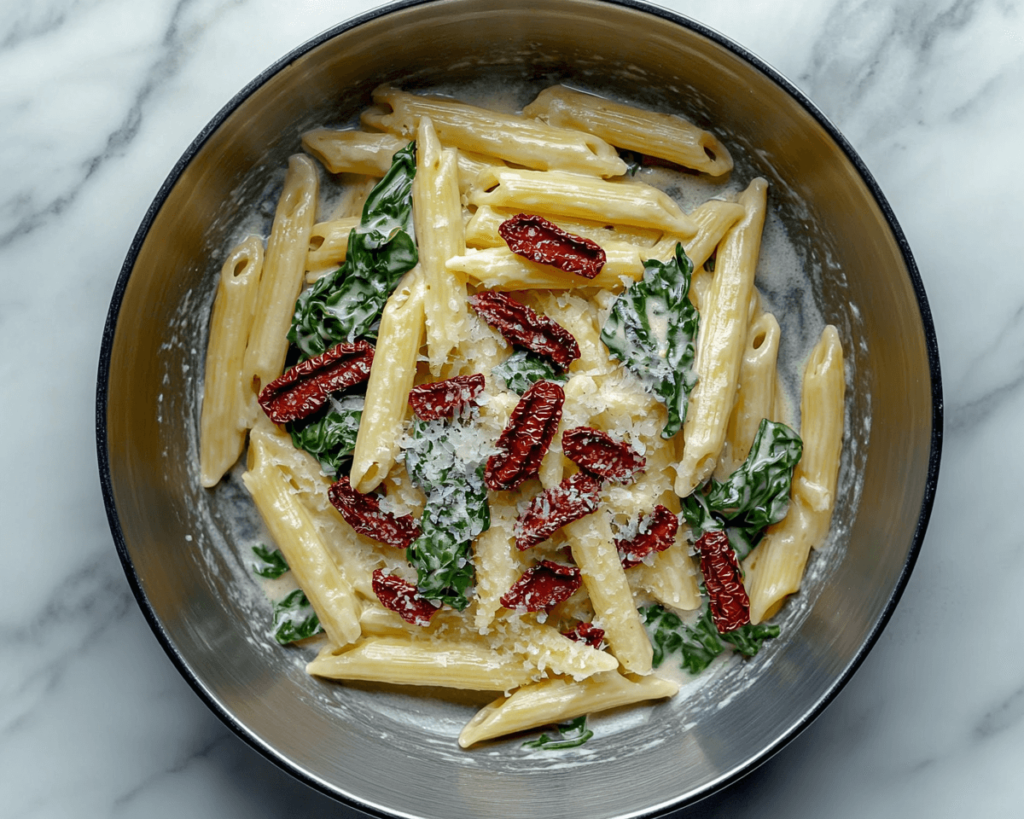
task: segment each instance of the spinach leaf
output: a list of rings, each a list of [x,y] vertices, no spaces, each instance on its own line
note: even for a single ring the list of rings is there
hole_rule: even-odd
[[[707,505],[713,511],[744,529],[757,530],[778,522],[784,518],[788,509],[793,471],[802,454],[802,441],[798,434],[786,425],[762,419],[749,453],[744,463],[722,483],[712,479],[710,491],[707,496]]]
[[[646,262],[642,280],[634,284],[618,297],[601,332],[601,338],[611,353],[639,377],[646,387],[664,403],[668,410],[668,422],[661,433],[663,438],[670,438],[680,430],[686,418],[689,394],[696,382],[693,366],[699,314],[687,297],[693,268],[681,244],[677,244],[674,259],[667,263],[652,259]]]
[[[706,608],[697,622],[691,626],[684,624],[678,616],[659,605],[651,605],[640,609],[641,617],[651,639],[654,652],[652,660],[653,667],[659,667],[666,657],[678,651],[681,655],[681,667],[694,675],[706,669],[725,648],[711,619],[710,609]]]
[[[418,262],[412,219],[412,184],[415,173],[415,143],[410,143],[407,147],[395,153],[390,170],[372,191],[363,209],[361,224],[351,231],[345,264],[333,273],[323,277],[299,297],[288,338],[307,358],[321,353],[336,343],[364,338],[375,341],[380,314],[390,294],[404,274]]]
[[[546,750],[559,750],[581,746],[593,736],[593,731],[586,727],[586,715],[555,726],[558,733],[557,737],[550,737],[546,734],[542,734],[538,739],[523,743],[522,747]]]
[[[766,624],[753,625],[747,624],[733,631],[720,634],[714,625],[709,607],[705,606],[699,619],[692,625],[684,624],[678,616],[659,605],[650,605],[640,609],[641,617],[651,639],[654,652],[652,663],[657,668],[667,656],[678,651],[681,656],[681,666],[691,674],[701,673],[723,651],[727,642],[746,659],[756,655],[766,639],[777,637],[780,632],[779,626]]]
[[[448,604],[462,611],[469,603],[468,592],[475,578],[471,547],[473,539],[491,526],[486,488],[483,476],[487,454],[486,439],[475,423],[475,408],[449,419],[415,420],[412,430],[412,442],[405,452],[407,470],[413,480],[426,494],[426,502],[420,522],[421,534],[407,549],[407,559],[417,570],[417,589],[423,597]]]
[[[772,624],[763,624],[754,625],[749,623],[735,630],[719,634],[721,639],[733,645],[737,652],[747,659],[756,655],[766,639],[778,637],[780,632],[780,626]]]
[[[325,413],[287,425],[294,446],[316,456],[324,473],[336,476],[343,462],[353,453],[362,413],[363,399],[357,396],[336,401]]]
[[[793,471],[802,454],[802,442],[799,436],[786,425],[762,419],[749,454],[745,462],[722,483],[712,478],[706,486],[681,501],[682,512],[692,531],[694,540],[698,539],[704,532],[725,529],[731,546],[741,562],[758,545],[767,526],[782,520],[788,510]]]
[[[322,631],[319,621],[303,591],[299,589],[291,593],[282,600],[274,604],[274,636],[278,643],[287,644],[310,637]]]
[[[702,491],[698,489],[686,497],[681,499],[681,512],[691,530],[694,541],[700,538],[706,531],[719,531],[724,527],[721,520],[713,514]]]
[[[260,560],[253,563],[253,571],[258,575],[270,579],[277,579],[289,570],[282,553],[278,550],[271,550],[265,545],[253,546],[253,551]]]
[[[550,361],[528,350],[518,350],[499,364],[493,367],[491,373],[503,380],[507,389],[521,395],[539,380],[549,380],[564,384],[568,379],[568,375],[557,369]]]

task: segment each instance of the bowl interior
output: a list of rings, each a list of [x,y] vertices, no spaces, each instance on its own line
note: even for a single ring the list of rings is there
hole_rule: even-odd
[[[99,390],[100,461],[112,527],[138,598],[168,652],[192,684],[243,737],[298,776],[358,806],[392,814],[449,818],[523,815],[631,816],[690,802],[742,774],[778,748],[819,712],[864,657],[903,588],[927,520],[938,457],[938,366],[924,293],[893,220],[844,142],[770,71],[702,27],[655,9],[595,0],[442,0],[396,7],[320,37],[262,76],[216,119],[176,167],[143,225],[118,285],[105,338]],[[422,696],[395,688],[328,684],[305,675],[306,653],[268,642],[268,605],[252,581],[242,546],[259,537],[259,522],[235,476],[210,493],[200,488],[196,468],[198,409],[209,307],[220,261],[240,230],[267,225],[288,155],[299,149],[299,135],[312,126],[351,123],[385,80],[409,89],[441,86],[477,97],[511,87],[521,103],[556,80],[685,115],[724,137],[737,159],[736,177],[767,176],[772,207],[797,249],[808,275],[794,292],[773,294],[799,328],[807,290],[824,320],[839,326],[849,362],[847,435],[833,535],[783,619],[785,635],[750,664],[733,663],[687,698],[604,718],[605,732],[570,754],[525,754],[516,739],[464,753],[453,741],[481,699]]]

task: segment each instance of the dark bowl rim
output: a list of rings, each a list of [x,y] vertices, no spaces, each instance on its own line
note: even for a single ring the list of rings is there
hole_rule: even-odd
[[[226,103],[186,149],[160,187],[132,241],[116,283],[103,330],[97,378],[96,409],[96,435],[99,476],[108,522],[128,583],[147,622],[172,663],[195,692],[229,729],[255,750],[294,777],[327,796],[381,819],[390,819],[396,815],[363,802],[308,774],[258,737],[218,703],[186,663],[162,625],[146,595],[131,560],[114,501],[106,425],[111,356],[119,313],[133,267],[159,211],[189,164],[236,109],[279,72],[334,37],[396,11],[447,0],[400,0],[351,18],[316,35],[267,67]],[[803,92],[773,67],[731,39],[687,16],[637,0],[592,0],[650,14],[691,31],[718,44],[752,66],[785,91],[827,132],[857,171],[881,211],[900,250],[918,303],[928,357],[932,398],[932,433],[927,475],[915,533],[902,572],[878,620],[843,674],[798,723],[792,725],[774,744],[759,751],[744,766],[688,798],[633,814],[635,818],[656,816],[691,805],[736,782],[770,759],[811,724],[838,695],[878,640],[904,592],[919,555],[932,510],[937,485],[943,438],[943,399],[937,338],[926,293],[910,247],[893,211],[870,171],[845,137]]]

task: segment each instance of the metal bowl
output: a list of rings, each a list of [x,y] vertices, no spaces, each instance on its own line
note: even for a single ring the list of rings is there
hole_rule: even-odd
[[[863,660],[897,603],[920,548],[935,489],[941,439],[941,392],[936,342],[924,291],[902,232],[871,176],[846,141],[792,85],[745,50],[691,20],[628,0],[439,0],[395,5],[337,27],[296,50],[251,83],[203,131],[174,168],[142,223],[117,284],[105,331],[98,378],[97,432],[100,469],[110,525],[130,583],[158,639],[191,686],[240,737],[300,779],[352,805],[386,815],[426,817],[573,815],[595,818],[651,815],[695,801],[738,778],[777,751],[821,712]],[[731,663],[688,697],[607,717],[596,737],[578,751],[547,755],[524,752],[518,739],[461,752],[454,741],[474,703],[389,688],[325,683],[304,674],[304,652],[268,644],[266,605],[237,546],[254,538],[259,522],[235,480],[210,493],[200,488],[195,465],[199,391],[209,306],[219,262],[234,236],[272,201],[273,183],[307,127],[351,121],[369,101],[370,90],[385,80],[410,88],[439,84],[482,90],[481,82],[531,91],[558,79],[688,116],[727,138],[744,180],[758,172],[771,182],[770,201],[802,257],[812,298],[825,319],[839,326],[849,360],[848,419],[839,501],[829,548],[815,556],[803,589],[783,615],[784,635],[750,663]]]

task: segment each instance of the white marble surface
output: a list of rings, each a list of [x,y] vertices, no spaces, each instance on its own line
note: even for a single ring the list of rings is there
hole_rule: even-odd
[[[356,815],[293,780],[239,741],[186,686],[154,639],[131,596],[107,528],[97,478],[93,425],[94,383],[102,324],[123,257],[154,193],[191,139],[231,96],[266,65],[326,27],[380,4],[369,0],[0,0],[0,320],[3,490],[0,505],[0,814],[6,817],[192,816],[197,817],[352,816]],[[852,141],[884,189],[914,249],[937,325],[946,397],[946,438],[940,485],[928,537],[902,602],[873,652],[837,700],[793,743],[745,780],[677,817],[755,815],[766,809],[796,817],[1019,815],[1020,771],[1024,766],[1024,655],[1015,639],[1024,544],[1013,510],[1024,482],[1024,442],[1013,422],[1024,414],[1024,231],[1020,227],[1024,202],[1024,4],[1010,0],[665,0],[664,4],[696,18],[751,48],[801,87]]]

